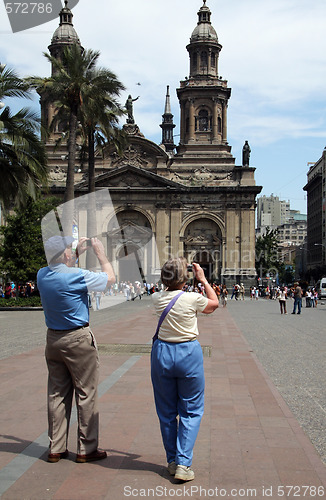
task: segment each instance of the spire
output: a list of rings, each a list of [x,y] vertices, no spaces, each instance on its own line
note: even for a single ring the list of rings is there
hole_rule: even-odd
[[[171,106],[170,101],[169,86],[167,86],[167,92],[166,96],[165,109],[164,114],[171,114]]]
[[[167,152],[172,152],[175,148],[173,136],[173,129],[175,128],[175,124],[173,122],[173,116],[171,112],[170,95],[169,90],[169,86],[167,86],[167,90],[165,104],[165,108],[164,113],[162,116],[163,120],[160,126],[162,129],[162,143],[165,147]]]

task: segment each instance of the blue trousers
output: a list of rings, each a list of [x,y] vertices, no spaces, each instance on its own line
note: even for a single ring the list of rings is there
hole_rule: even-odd
[[[298,308],[298,314],[302,313],[301,312],[302,303],[302,299],[300,298],[295,298],[294,300],[294,304],[293,313],[295,313],[297,308]]]
[[[199,430],[201,420],[204,410],[204,390],[205,384],[202,348],[197,340],[183,343],[170,343],[157,340],[153,345],[151,356],[151,373],[156,409],[160,423],[162,438],[168,463],[174,461],[178,465],[190,466],[192,462],[194,444]]]

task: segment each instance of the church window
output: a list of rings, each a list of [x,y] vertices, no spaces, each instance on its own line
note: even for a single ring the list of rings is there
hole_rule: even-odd
[[[216,68],[216,57],[215,53],[212,53],[211,56],[211,66],[212,68]]]
[[[207,53],[208,52],[205,51],[201,52],[201,64],[202,68],[206,68],[207,66]]]
[[[199,111],[198,116],[196,116],[196,121],[195,119],[196,125],[196,131],[209,131],[211,128],[211,118],[207,110],[203,109]]]
[[[192,63],[193,70],[196,70],[197,68],[197,54],[196,52],[193,54]]]

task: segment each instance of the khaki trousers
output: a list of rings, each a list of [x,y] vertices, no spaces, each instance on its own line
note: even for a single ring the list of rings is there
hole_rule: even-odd
[[[97,391],[99,371],[99,358],[95,339],[89,327],[85,327],[75,330],[61,331],[48,329],[45,355],[48,368],[48,417],[50,448],[50,453],[60,453],[66,451],[73,396],[74,392],[77,409],[78,428],[77,435],[77,454],[89,454],[96,450],[98,445],[99,417],[97,405]]]

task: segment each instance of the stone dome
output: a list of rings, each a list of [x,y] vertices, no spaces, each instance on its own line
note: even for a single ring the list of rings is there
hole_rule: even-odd
[[[194,30],[191,36],[190,40],[191,42],[200,40],[201,39],[208,39],[218,41],[218,37],[216,32],[212,25],[209,23],[199,23]]]
[[[52,44],[56,44],[60,43],[65,44],[80,44],[80,40],[78,36],[76,31],[72,25],[68,24],[61,24],[55,31],[52,38],[51,43]]]

